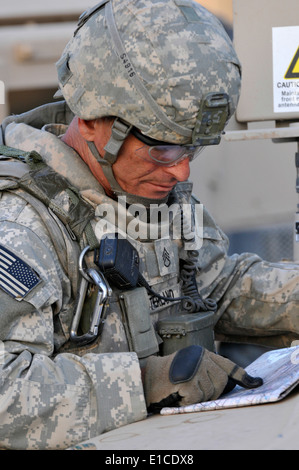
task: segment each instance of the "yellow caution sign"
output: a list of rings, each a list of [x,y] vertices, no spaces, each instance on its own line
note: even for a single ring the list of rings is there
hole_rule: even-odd
[[[295,79],[299,78],[299,45],[298,48],[290,64],[284,77],[286,79]]]

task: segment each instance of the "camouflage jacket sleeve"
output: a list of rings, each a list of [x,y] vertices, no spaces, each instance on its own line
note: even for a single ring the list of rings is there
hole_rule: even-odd
[[[293,340],[299,340],[299,267],[298,263],[273,263],[263,260],[255,254],[249,253],[235,254],[231,256],[227,256],[228,244],[228,239],[211,217],[205,210],[204,215],[204,238],[203,245],[199,251],[199,273],[197,277],[198,285],[204,297],[212,296],[217,302],[218,306],[215,333],[218,340],[261,344],[272,347],[289,347]]]
[[[228,257],[224,270],[233,265],[234,267],[224,286],[221,299],[218,304],[218,322],[215,329],[217,340],[257,344],[275,348],[290,347],[293,341],[299,339],[299,267],[298,263],[284,262],[274,263],[263,260],[257,256],[249,253],[238,254]]]
[[[21,449],[61,449],[88,438],[145,417],[146,413],[139,363],[135,353],[87,354],[81,357],[68,353],[54,354],[55,331],[54,324],[58,311],[63,311],[69,299],[69,283],[59,264],[43,226],[34,212],[23,200],[4,192],[0,206],[0,359],[0,448]]]

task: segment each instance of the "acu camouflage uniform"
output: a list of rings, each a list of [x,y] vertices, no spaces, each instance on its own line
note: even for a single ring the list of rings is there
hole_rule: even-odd
[[[0,293],[0,445],[5,448],[24,449],[53,449],[64,448],[114,428],[147,417],[140,370],[139,358],[151,352],[146,350],[139,354],[132,352],[116,291],[113,296],[102,334],[97,342],[82,350],[71,349],[69,341],[69,332],[73,313],[76,283],[63,267],[48,230],[35,207],[29,203],[22,191],[13,187],[12,180],[3,176],[1,180],[0,224],[1,256],[6,260],[10,257],[26,268],[33,270],[33,287],[22,297],[8,294],[2,285]],[[205,210],[202,245],[198,259],[197,282],[203,298],[211,297],[219,304],[215,317],[215,331],[218,339],[259,343],[279,347],[286,346],[299,337],[298,303],[299,297],[299,265],[266,263],[254,254],[227,256],[228,239]],[[193,45],[188,51],[191,61],[180,48],[180,41],[175,42],[171,51],[167,50],[163,22],[169,14],[164,3],[155,0],[161,20],[160,28],[154,32],[150,28],[151,40],[157,38],[155,48],[164,54],[177,56],[176,68],[182,59],[190,68],[183,76],[177,67],[177,77],[167,81],[159,64],[159,74],[143,61],[149,52],[153,63],[159,63],[158,57],[149,49],[133,60],[142,64],[143,82],[148,81],[148,88],[165,115],[161,117],[165,124],[157,127],[153,110],[140,90],[140,100],[136,105],[135,94],[126,84],[125,69],[118,64],[118,75],[112,76],[101,65],[101,61],[91,61],[86,51],[86,64],[78,73],[90,72],[103,78],[103,83],[114,82],[119,89],[119,98],[131,112],[132,122],[148,135],[165,141],[182,143],[182,134],[188,143],[195,123],[197,104],[192,92],[199,86],[194,81],[194,90],[190,91],[190,74],[196,75],[193,68],[197,51]],[[8,118],[3,124],[3,144],[27,151],[36,150],[50,167],[67,178],[69,182],[95,210],[94,227],[100,218],[102,204],[116,205],[114,201],[108,198],[85,164],[75,151],[63,143],[58,136],[64,133],[74,115],[62,101],[55,105],[49,105],[25,114]],[[133,240],[140,255],[142,273],[157,292],[163,293],[167,289],[180,294],[179,259],[184,257],[184,248],[180,240],[169,241]],[[68,49],[59,65],[60,78],[73,98],[73,112],[79,114],[75,108],[83,103],[90,114],[82,117],[88,119],[93,118],[91,106],[100,96],[90,96],[91,91],[82,89],[75,93],[75,86],[66,57]],[[228,62],[232,52],[226,50],[224,37],[213,35],[209,14],[204,12],[203,22],[207,27],[202,39],[202,53],[206,55],[205,44],[215,42],[215,49],[224,51],[223,63]],[[154,325],[158,318],[177,314],[179,303],[160,303],[152,300],[151,320]],[[170,132],[168,126],[173,116],[171,106],[175,100],[178,109],[182,108],[180,98],[183,102],[188,115],[177,113],[179,124]],[[188,24],[196,22],[196,15],[186,19],[190,11],[184,9],[188,1],[176,0]],[[129,1],[130,7],[121,16],[124,36],[128,20],[127,14],[134,15],[134,1]],[[161,264],[161,251],[165,246],[171,255],[171,266]],[[169,95],[159,95],[160,87],[177,89],[177,100]],[[225,74],[216,77],[214,91],[223,91]],[[57,195],[60,204],[67,206],[71,203],[67,192]],[[128,36],[124,42],[130,54],[134,54],[133,43],[136,38]],[[147,24],[148,6],[154,2],[142,0],[144,16],[141,20]],[[68,232],[57,222],[66,246],[71,243]],[[88,43],[90,39],[87,27],[83,26],[78,33]],[[236,66],[229,65],[231,83],[236,79]],[[186,35],[179,19],[175,16],[178,34]],[[102,96],[107,96],[107,106],[115,102],[106,89]],[[121,48],[114,33],[110,30],[115,42],[114,48]],[[114,1],[116,10],[121,9],[123,1]],[[117,115],[117,110],[113,113],[106,109],[104,114]],[[207,79],[205,93],[211,89]],[[157,83],[151,80],[153,72]]]
[[[99,341],[84,350],[63,352],[68,340],[74,304],[70,280],[62,268],[46,228],[33,208],[15,191],[3,190],[0,207],[1,245],[35,269],[41,282],[22,299],[14,299],[0,289],[1,373],[1,410],[0,441],[2,446],[10,448],[62,448],[117,427],[147,417],[138,358],[135,352],[130,352],[120,310],[115,299],[112,303]],[[217,338],[233,341],[255,342],[278,347],[289,346],[292,340],[299,337],[298,303],[299,297],[298,265],[266,263],[254,254],[227,256],[228,239],[205,211],[203,245],[199,252],[197,281],[203,298],[209,296],[218,302],[216,325]],[[7,125],[5,132],[5,144],[28,151],[34,149],[40,153],[51,167],[68,177],[70,182],[95,209],[108,201],[101,188],[78,155],[53,134],[24,123],[13,122]],[[141,257],[143,274],[159,293],[170,289],[179,294],[178,270],[162,275],[159,266],[159,252],[153,243],[135,243]],[[161,316],[177,313],[177,304],[152,302],[152,322]],[[182,247],[174,242],[172,252],[172,263],[177,266]],[[29,115],[14,117],[14,121],[31,119]],[[61,116],[64,105],[58,105],[57,116]],[[2,180],[2,187],[7,186],[7,180]],[[47,113],[47,107],[39,112]]]

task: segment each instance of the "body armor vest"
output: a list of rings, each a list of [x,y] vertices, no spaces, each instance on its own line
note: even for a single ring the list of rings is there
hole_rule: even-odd
[[[69,341],[64,344],[63,349],[85,355],[87,351],[99,353],[108,352],[135,351],[141,360],[152,354],[163,353],[161,345],[167,354],[186,345],[180,338],[192,337],[192,344],[199,343],[213,350],[213,311],[209,313],[209,305],[202,301],[197,291],[198,304],[195,309],[201,311],[200,318],[194,309],[192,314],[182,310],[181,296],[182,292],[181,263],[188,260],[190,253],[185,250],[181,239],[173,240],[173,231],[176,224],[181,221],[181,209],[173,216],[172,222],[166,221],[171,232],[169,237],[150,239],[147,235],[151,225],[147,220],[139,220],[139,231],[147,236],[143,240],[135,236],[131,237],[132,226],[136,227],[136,216],[125,205],[107,198],[107,202],[113,207],[113,217],[106,212],[105,218],[106,230],[114,232],[126,230],[126,236],[138,252],[140,261],[139,270],[154,292],[148,293],[145,287],[121,290],[112,286],[112,293],[109,299],[109,306],[99,337],[89,345],[82,347]],[[0,151],[3,155],[0,163],[1,190],[15,191],[37,210],[48,230],[62,265],[71,281],[74,297],[77,297],[80,278],[78,271],[78,260],[80,252],[84,246],[89,245],[91,251],[98,246],[102,235],[103,223],[103,204],[94,208],[82,199],[76,188],[70,187],[68,181],[48,166],[36,152],[26,152],[2,146]],[[80,324],[80,328],[83,333],[88,329],[96,290],[92,286],[85,297]],[[174,195],[180,209],[184,203],[190,203],[192,185],[187,182],[177,184]],[[121,213],[126,217],[125,225],[120,225]],[[163,232],[163,222],[153,226]],[[200,341],[199,330],[205,330]],[[176,340],[165,348],[171,338]],[[215,305],[210,308],[215,311]]]

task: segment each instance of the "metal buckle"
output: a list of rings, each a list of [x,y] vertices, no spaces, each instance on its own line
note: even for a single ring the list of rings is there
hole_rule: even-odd
[[[103,322],[106,316],[109,303],[109,298],[112,294],[112,290],[104,277],[102,273],[93,268],[88,268],[83,266],[85,255],[89,249],[88,245],[81,253],[79,259],[79,270],[82,275],[77,298],[76,306],[70,332],[70,339],[78,345],[81,346],[91,343],[97,338],[100,333]],[[96,285],[98,289],[97,296],[92,315],[88,332],[78,336],[78,329],[82,313],[84,303],[88,289],[90,283]]]

